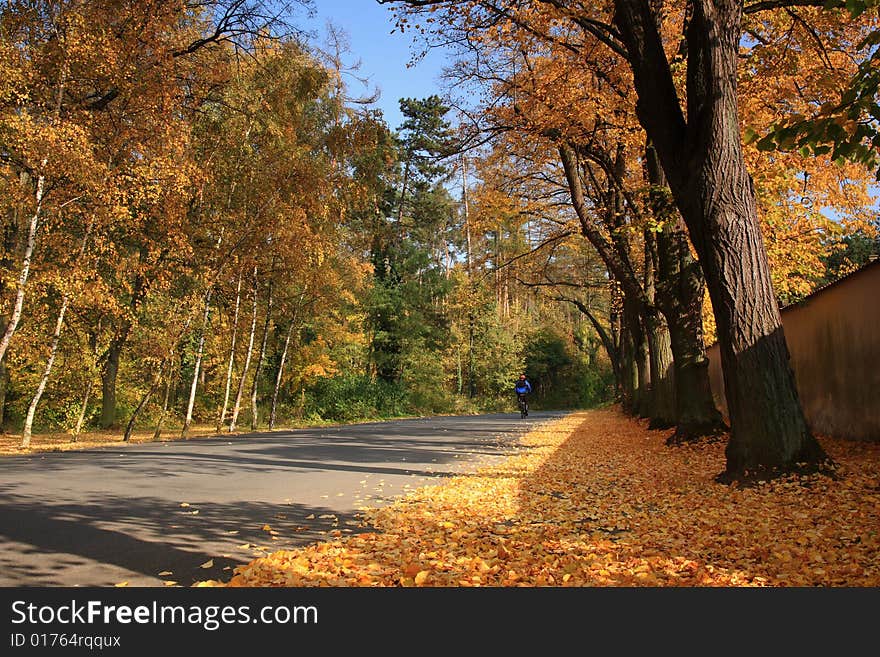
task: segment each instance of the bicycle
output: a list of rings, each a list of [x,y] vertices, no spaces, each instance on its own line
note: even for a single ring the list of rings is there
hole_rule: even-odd
[[[528,405],[527,396],[524,394],[518,394],[518,403],[521,416],[521,420],[528,416]]]

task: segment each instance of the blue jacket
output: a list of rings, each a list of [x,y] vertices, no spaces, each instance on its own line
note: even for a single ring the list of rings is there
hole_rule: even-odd
[[[515,388],[517,394],[526,394],[531,392],[532,388],[530,383],[527,379],[525,380],[517,380]]]

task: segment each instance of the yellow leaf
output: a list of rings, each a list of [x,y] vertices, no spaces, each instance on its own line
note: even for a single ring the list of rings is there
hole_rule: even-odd
[[[128,581],[124,581],[113,585],[116,587],[126,587],[130,584],[129,583]]]
[[[174,573],[171,571],[163,571],[158,573],[159,576],[166,576],[171,575]]]
[[[214,564],[213,559],[211,559],[206,562],[200,565],[200,568],[206,569],[208,568],[212,568]]]
[[[173,586],[177,585],[177,582],[172,580],[168,580],[164,582],[165,587],[166,586]]]
[[[265,531],[271,531],[271,529],[270,525],[266,524],[265,523],[262,527],[262,530]]]
[[[429,574],[429,571],[423,570],[418,572],[415,576],[414,581],[416,585],[420,586],[424,584],[428,578]]]

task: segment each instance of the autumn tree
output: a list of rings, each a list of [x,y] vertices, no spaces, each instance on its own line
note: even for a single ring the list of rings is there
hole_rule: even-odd
[[[712,3],[692,2],[667,6],[662,3],[621,0],[611,3],[514,2],[458,4],[416,0],[402,3],[418,9],[444,9],[440,26],[468,21],[485,28],[501,25],[539,35],[548,44],[557,43],[568,30],[590,36],[594,45],[585,63],[590,67],[595,47],[627,64],[637,97],[636,113],[658,155],[677,206],[682,215],[704,271],[715,314],[723,360],[732,428],[728,451],[727,476],[734,477],[760,470],[790,469],[801,463],[823,463],[825,455],[806,426],[788,360],[778,309],[758,219],[756,199],[743,154],[738,105],[739,50],[743,34],[742,15],[784,10],[786,3]],[[553,20],[541,22],[548,10]]]

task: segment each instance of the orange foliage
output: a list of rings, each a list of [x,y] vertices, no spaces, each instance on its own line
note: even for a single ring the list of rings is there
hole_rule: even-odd
[[[880,580],[880,445],[825,441],[825,447],[839,463],[837,481],[820,475],[785,478],[747,488],[722,486],[712,479],[724,467],[723,442],[670,449],[664,445],[665,436],[610,409],[576,413],[531,432],[503,463],[450,479],[444,484],[421,488],[388,507],[368,510],[364,519],[375,530],[295,550],[276,552],[238,568],[229,582],[205,581],[198,586],[877,586]]]

